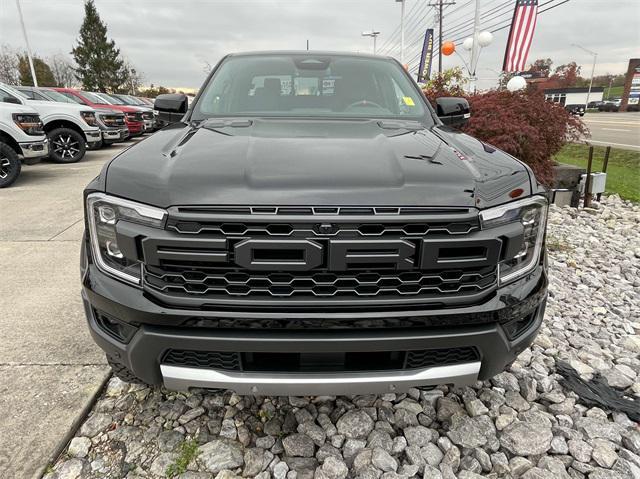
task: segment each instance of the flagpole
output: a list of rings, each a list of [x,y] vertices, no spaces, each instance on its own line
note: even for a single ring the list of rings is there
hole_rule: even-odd
[[[37,79],[36,75],[30,46],[23,18],[22,10],[21,9],[20,0],[16,0],[16,3],[19,15],[21,27],[26,45],[27,51],[27,55],[30,68],[31,74],[33,81],[35,87],[38,87]]]
[[[471,67],[470,92],[473,92],[475,85],[475,75],[477,63],[479,52],[479,40],[480,18],[480,0],[476,0],[475,7],[474,28],[473,39],[473,43],[470,66]]]

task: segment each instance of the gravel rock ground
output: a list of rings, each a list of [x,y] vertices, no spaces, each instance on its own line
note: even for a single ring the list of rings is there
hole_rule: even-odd
[[[456,391],[443,386],[429,392],[414,389],[405,394],[345,397],[241,397],[229,392],[217,394],[198,392],[187,394],[129,385],[113,378],[62,458],[50,469],[45,479],[178,477],[184,479],[202,479],[248,477],[287,479],[317,478],[397,478],[470,479],[480,477],[537,479],[576,478],[603,479],[640,478],[640,428],[624,414],[582,405],[580,398],[560,385],[553,366],[559,358],[567,361],[586,378],[599,371],[612,385],[640,397],[640,238],[640,206],[624,202],[614,195],[590,210],[560,209],[552,207],[549,222],[550,295],[545,323],[532,347],[522,353],[508,371],[475,386]]]

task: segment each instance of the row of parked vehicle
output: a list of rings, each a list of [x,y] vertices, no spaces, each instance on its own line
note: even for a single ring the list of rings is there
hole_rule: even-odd
[[[82,160],[87,149],[96,149],[156,130],[162,126],[153,110],[153,100],[130,95],[90,92],[69,88],[39,88],[27,86],[10,86],[0,82],[0,188],[11,185],[19,176],[23,164],[33,164],[46,157],[57,163],[72,163]]]

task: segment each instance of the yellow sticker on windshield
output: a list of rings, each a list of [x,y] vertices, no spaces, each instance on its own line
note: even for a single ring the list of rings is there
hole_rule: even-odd
[[[415,106],[415,104],[412,98],[407,96],[404,96],[403,99],[405,105],[410,106]]]

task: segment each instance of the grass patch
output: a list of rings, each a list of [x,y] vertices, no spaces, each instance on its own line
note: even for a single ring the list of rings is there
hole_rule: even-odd
[[[197,441],[191,439],[182,443],[179,448],[179,456],[174,463],[168,466],[166,470],[166,475],[171,478],[177,476],[186,472],[188,464],[199,454]]]
[[[624,90],[624,86],[615,86],[611,87],[610,92],[608,86],[606,86],[604,91],[603,98],[605,100],[616,98],[621,98],[623,94]]]
[[[622,198],[640,203],[640,151],[635,151],[612,148],[607,169],[606,193],[617,193]],[[554,158],[557,162],[575,165],[587,168],[589,147],[581,144],[567,144]],[[605,147],[596,146],[594,152],[594,158],[592,166],[592,171],[602,171]]]

